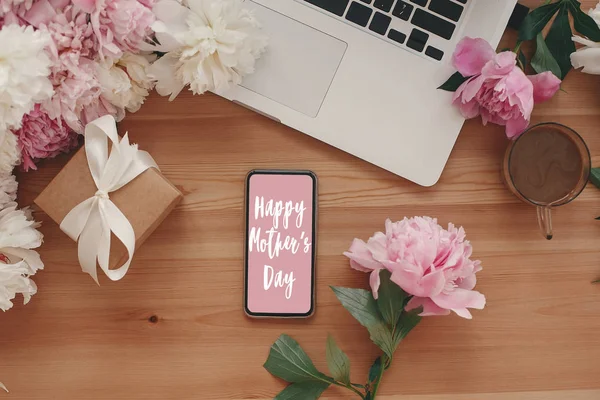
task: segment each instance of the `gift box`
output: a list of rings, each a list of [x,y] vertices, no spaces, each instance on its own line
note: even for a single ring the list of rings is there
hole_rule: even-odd
[[[98,175],[111,175],[110,169],[117,175],[126,167],[113,160],[112,152],[117,142],[109,143],[110,155],[102,149],[102,144],[95,149],[87,143],[94,138],[88,136],[88,128],[86,128],[86,146],[78,151],[59,173],[35,200],[36,204],[56,222],[61,225],[61,229],[75,240],[79,239],[79,259],[83,269],[98,281],[95,275],[97,261],[106,274],[106,269],[112,272],[127,263],[122,275],[107,274],[113,280],[118,280],[125,274],[134,253],[183,198],[181,192],[163,176],[156,166],[137,167],[139,170],[123,173],[131,175],[143,169],[137,176],[112,192],[98,188],[111,180],[111,176],[93,177],[91,170],[95,161],[90,162],[89,152],[93,150],[105,155],[104,164],[97,168]],[[130,253],[127,248],[127,221],[133,229],[135,246]],[[116,136],[116,125],[113,120],[106,119],[103,129],[111,131],[114,124],[113,136]],[[117,178],[107,186],[115,188],[128,179],[126,176],[120,183],[116,183]],[[70,213],[75,213],[77,207],[84,208],[74,220],[72,214],[67,218]],[[132,145],[120,143],[124,146],[123,154],[131,151]],[[141,151],[149,158],[148,164],[154,164],[152,157]],[[69,230],[64,227],[68,219],[71,219]],[[73,225],[80,225],[78,230],[73,231]],[[119,210],[127,220],[123,220],[119,215]],[[98,209],[98,216],[91,215]],[[102,265],[103,257],[108,265]],[[92,243],[100,249],[90,247]],[[92,261],[94,271],[90,271]],[[99,129],[95,129],[97,138]],[[108,245],[108,250],[102,247]],[[87,259],[88,271],[85,264]],[[133,240],[129,245],[133,247]],[[105,237],[109,234],[110,240]]]

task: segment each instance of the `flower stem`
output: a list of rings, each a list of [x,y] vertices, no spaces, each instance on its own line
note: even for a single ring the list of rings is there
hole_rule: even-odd
[[[358,395],[361,399],[365,399],[365,395],[355,388],[350,384],[347,385],[340,382],[335,381],[332,383],[338,386],[346,388],[352,391]]]
[[[514,53],[518,54],[519,51],[521,47],[522,43],[523,42],[519,41],[513,51]]]
[[[388,360],[386,356],[382,355],[381,359],[382,367],[381,367],[379,375],[376,380],[371,393],[371,400],[374,400],[375,398],[385,370],[386,369],[386,365],[389,366],[389,362],[392,360]]]

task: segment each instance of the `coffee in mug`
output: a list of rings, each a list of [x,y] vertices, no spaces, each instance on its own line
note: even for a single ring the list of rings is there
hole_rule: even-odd
[[[504,163],[504,176],[508,187],[517,197],[538,207],[538,218],[540,226],[546,238],[552,239],[552,228],[550,212],[551,208],[566,204],[576,198],[584,188],[589,178],[591,163],[589,151],[582,138],[573,130],[565,126],[554,123],[545,123],[531,127],[526,131],[510,145],[507,151]]]

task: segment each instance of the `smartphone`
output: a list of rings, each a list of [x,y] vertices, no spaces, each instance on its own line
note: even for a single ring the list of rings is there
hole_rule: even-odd
[[[245,214],[246,222],[245,245],[245,295],[244,306],[246,315],[253,317],[303,318],[313,315],[315,308],[315,272],[317,200],[317,177],[312,171],[254,170],[247,174],[246,185]]]

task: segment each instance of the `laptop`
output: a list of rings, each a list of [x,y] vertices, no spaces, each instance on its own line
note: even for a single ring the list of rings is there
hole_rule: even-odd
[[[453,50],[460,39],[466,36],[484,38],[495,47],[501,38],[517,0],[245,0],[244,7],[252,10],[270,38],[268,50],[257,62],[255,73],[245,78],[241,86],[234,87],[221,95],[313,137],[423,186],[431,186],[438,182],[465,119],[451,103],[452,94],[436,89],[455,72],[451,64]]]

